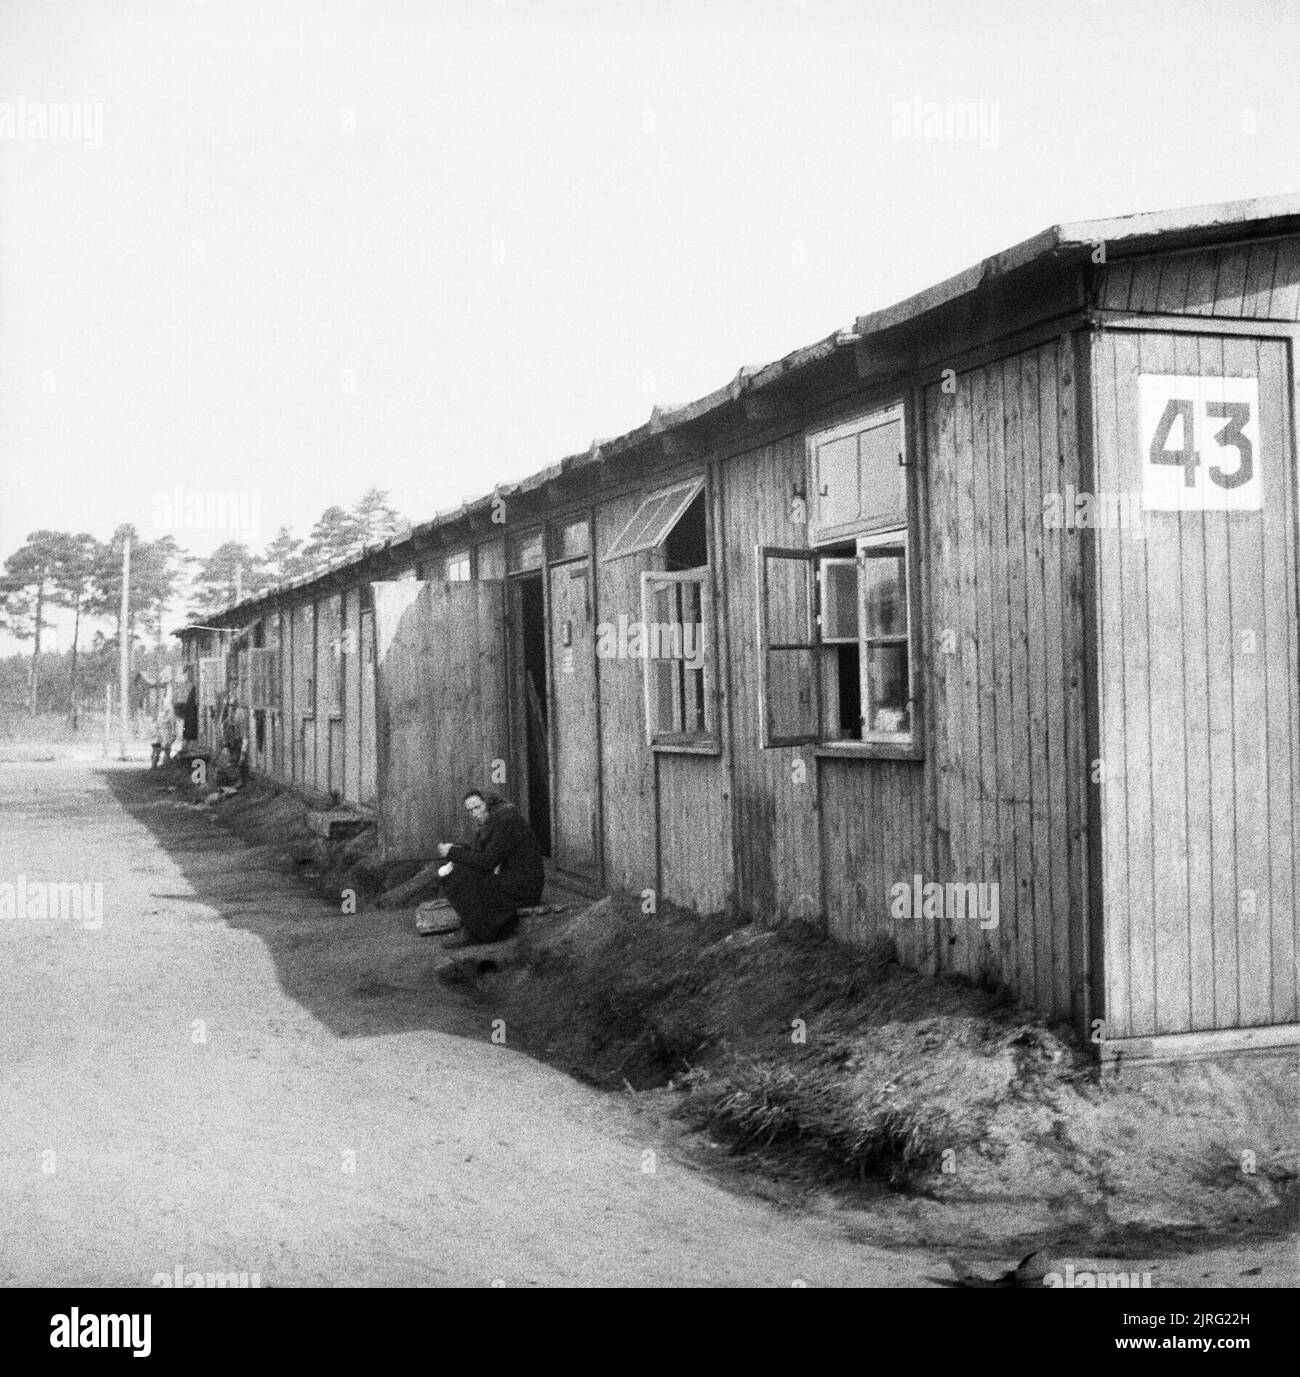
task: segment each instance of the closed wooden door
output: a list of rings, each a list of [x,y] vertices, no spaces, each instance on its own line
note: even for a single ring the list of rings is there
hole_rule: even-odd
[[[597,685],[590,562],[583,560],[550,570],[550,645],[554,697],[550,725],[554,766],[554,792],[552,801],[553,855],[558,867],[591,876],[598,874],[598,724],[596,702]],[[629,750],[640,743],[627,742]]]
[[[1297,1020],[1297,856],[1300,850],[1300,630],[1297,625],[1296,458],[1286,339],[1116,331],[1104,334],[1094,346],[1098,504],[1094,510],[1099,634],[1100,760],[1092,770],[1101,801],[1106,1035],[1117,1038],[1285,1024]],[[1141,496],[1141,512],[1120,499]]]

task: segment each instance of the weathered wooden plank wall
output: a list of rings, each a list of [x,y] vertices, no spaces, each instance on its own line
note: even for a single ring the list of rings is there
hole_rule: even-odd
[[[331,747],[338,742],[333,726],[338,704],[338,680],[341,659],[338,651],[341,616],[341,596],[325,595],[316,599],[316,710],[313,726],[315,765],[315,787],[325,794],[337,788],[335,773],[341,769],[342,761],[333,759]]]
[[[294,782],[305,788],[315,788],[314,722],[311,695],[316,656],[315,639],[315,610],[313,602],[304,602],[294,609],[291,621],[293,645],[293,710],[291,722]]]
[[[602,658],[597,665],[601,726],[599,749],[605,803],[602,820],[604,882],[608,887],[639,893],[656,885],[656,856],[659,845],[655,804],[654,756],[646,743],[642,666],[639,660]],[[641,498],[634,494],[601,503],[595,513],[596,585],[596,621],[617,627],[622,616],[635,623],[640,617],[640,574],[651,566],[648,554],[606,562],[600,559],[633,514]]]
[[[659,806],[660,882],[663,898],[703,913],[721,912],[730,905],[733,892],[732,831],[724,770],[719,756],[669,753],[656,753]]]
[[[377,727],[375,691],[375,648],[374,617],[371,609],[362,610],[360,624],[359,679],[361,731],[360,736],[360,767],[358,793],[355,801],[371,808],[377,804],[377,780],[376,775]]]
[[[730,646],[729,680],[731,685],[730,738],[736,903],[739,909],[764,922],[817,918],[823,911],[820,844],[817,809],[818,763],[810,748],[760,749],[761,732],[754,550],[758,544],[806,548],[807,526],[792,520],[792,494],[805,492],[805,445],[798,434],[723,461],[720,467],[719,554],[726,583],[727,640]]]
[[[363,726],[361,695],[361,680],[363,660],[360,638],[360,588],[350,588],[343,595],[342,626],[346,653],[343,658],[343,768],[340,782],[341,798],[350,801],[359,801]]]
[[[821,843],[825,861],[825,908],[829,930],[842,940],[863,946],[886,940],[892,942],[900,960],[916,966],[925,965],[929,945],[924,924],[915,923],[909,910],[901,919],[891,915],[891,889],[898,883],[912,884],[917,873],[928,880],[923,825],[922,765],[915,762],[822,759],[818,764],[821,793]]]
[[[1258,510],[1143,512],[1144,540],[1116,531],[1097,532],[1101,732],[1107,772],[1102,794],[1102,860],[1106,898],[1106,1024],[1114,1038],[1283,1023],[1296,1020],[1297,837],[1300,833],[1300,667],[1298,660],[1295,448],[1287,339],[1205,334],[1108,331],[1093,345],[1099,490],[1142,492],[1142,452],[1137,378],[1141,373],[1258,379],[1259,471],[1264,493]],[[1250,289],[1252,256],[1236,256],[1229,305]]]
[[[1082,1018],[1087,1003],[1086,826],[1078,781],[1087,769],[1082,707],[1083,659],[1081,536],[1043,524],[1044,499],[1081,486],[1072,343],[1065,337],[958,374],[955,391],[936,383],[924,391],[929,530],[924,541],[931,609],[932,738],[927,744],[935,822],[935,882],[998,885],[998,927],[982,929],[977,912],[945,908],[940,964],[947,969],[1006,982],[1051,1015]],[[925,813],[914,811],[916,831],[909,846],[923,870]]]
[[[1292,236],[1249,244],[1238,244],[1177,254],[1159,254],[1109,263],[1100,273],[1097,302],[1100,308],[1146,314],[1171,314],[1300,321],[1300,238]]]
[[[381,846],[386,859],[427,858],[433,854],[438,837],[438,821],[430,809],[431,774],[435,757],[436,721],[429,707],[426,678],[435,655],[429,585],[417,581],[377,582],[373,587],[376,646],[376,711],[377,715],[379,816]]]
[[[381,841],[386,859],[430,858],[438,841],[459,840],[472,830],[461,805],[464,792],[469,787],[490,787],[509,759],[505,698],[504,585],[499,581],[425,583],[408,580],[373,584],[377,675],[378,786]]]
[[[563,869],[593,877],[598,876],[600,839],[599,778],[600,729],[597,718],[596,622],[590,559],[551,567],[549,606],[553,696],[548,720],[553,752],[552,846],[555,863]]]
[[[421,809],[431,835],[440,840],[457,840],[473,832],[461,802],[467,787],[492,787],[495,776],[508,767],[509,747],[505,693],[504,584],[496,579],[454,583],[442,582],[429,585],[428,602],[431,631],[421,689],[423,709],[432,721],[432,754],[425,759],[414,807]]]

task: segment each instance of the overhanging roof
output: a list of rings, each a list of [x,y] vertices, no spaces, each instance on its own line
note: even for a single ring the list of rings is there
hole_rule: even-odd
[[[1253,237],[1300,229],[1300,195],[1287,195],[1197,206],[1053,226],[933,286],[888,307],[857,317],[855,333],[872,334],[903,324],[974,291],[989,280],[1003,277],[1048,260],[1079,261],[1089,256],[1099,244],[1105,244],[1108,257],[1130,256],[1158,248],[1164,252],[1205,246],[1235,238],[1248,226]]]
[[[779,387],[822,367],[838,352],[912,322],[996,281],[1048,263],[1079,263],[1104,243],[1108,260],[1156,250],[1167,252],[1209,246],[1248,236],[1254,238],[1300,231],[1300,195],[1289,194],[1055,225],[923,291],[856,319],[855,324],[762,366],[741,368],[731,382],[689,403],[654,408],[646,423],[613,439],[593,441],[589,447],[515,483],[501,485],[486,495],[434,516],[403,536],[377,545],[316,574],[281,585],[206,618],[204,625],[237,627],[286,594],[334,581],[341,572],[392,558],[407,545],[413,558],[416,546],[432,534],[490,510],[496,499],[527,495],[560,478],[629,453],[668,432],[681,429],[748,396]],[[200,628],[182,626],[174,635]]]

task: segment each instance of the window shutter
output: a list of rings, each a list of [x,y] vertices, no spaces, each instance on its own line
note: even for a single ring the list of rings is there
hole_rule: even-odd
[[[761,744],[762,749],[815,743],[821,735],[820,680],[817,672],[816,579],[817,554],[812,551],[756,546],[756,594]]]

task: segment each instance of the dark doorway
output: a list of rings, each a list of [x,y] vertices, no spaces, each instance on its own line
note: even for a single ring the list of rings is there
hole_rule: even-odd
[[[510,789],[525,812],[545,855],[551,855],[551,802],[550,797],[549,704],[546,647],[546,624],[542,577],[540,573],[510,580],[510,669],[514,783]]]

